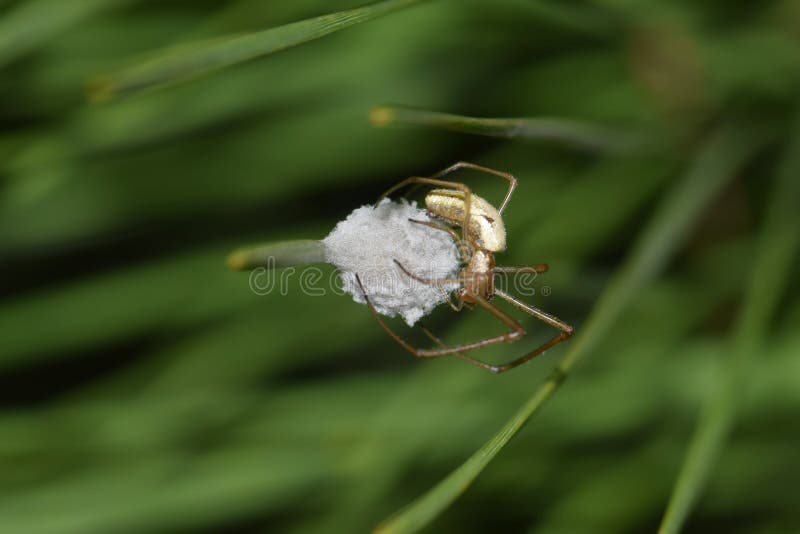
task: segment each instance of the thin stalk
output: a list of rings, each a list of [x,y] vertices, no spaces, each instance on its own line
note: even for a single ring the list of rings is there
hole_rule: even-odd
[[[641,148],[647,144],[647,137],[640,133],[583,121],[561,118],[481,118],[400,107],[386,106],[379,106],[370,111],[370,121],[377,127],[396,125],[406,125],[440,129],[484,136],[557,141],[590,151],[627,152]]]
[[[426,0],[386,0],[361,7],[320,16],[257,32],[227,36],[212,40],[185,44],[164,51],[148,61],[96,79],[89,85],[89,95],[92,100],[101,101],[124,95],[129,95],[175,83],[240,63],[252,60],[313,40],[400,9],[412,6]]]
[[[15,6],[0,18],[0,67],[4,66],[20,57],[40,47],[61,33],[73,27],[98,12],[129,3],[130,0],[85,0],[75,1],[53,0],[28,0]]]
[[[260,267],[267,267],[280,268],[313,263],[320,263],[325,262],[324,245],[318,240],[292,240],[265,244],[243,248],[234,251],[227,257],[226,264],[232,271],[241,271],[254,269]]]

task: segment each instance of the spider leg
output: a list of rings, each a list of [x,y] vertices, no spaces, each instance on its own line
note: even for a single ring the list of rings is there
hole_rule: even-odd
[[[495,272],[506,273],[544,273],[548,271],[549,267],[545,262],[541,264],[535,264],[527,266],[496,266],[494,269]]]
[[[527,354],[506,364],[496,366],[487,364],[479,366],[496,373],[501,373],[518,366],[541,354],[550,348],[570,337],[574,330],[572,326],[545,312],[527,304],[496,288],[494,293],[521,310],[560,330],[560,333]],[[416,353],[422,357],[429,357],[452,354],[484,347],[503,342],[512,342],[525,335],[525,331],[520,324],[508,315],[478,295],[469,294],[474,301],[511,329],[505,334],[474,342],[451,347],[444,346],[439,349],[417,349]],[[432,280],[419,277],[411,273],[398,261],[394,260],[403,272],[419,282],[432,284],[453,281],[452,279]],[[460,356],[467,360],[474,360],[473,358]],[[461,299],[462,305],[467,304]]]
[[[572,335],[572,327],[561,322],[568,330],[564,331],[525,356],[503,365],[491,365],[471,357],[463,352],[470,350],[480,348],[503,342],[514,342],[526,333],[519,324],[512,318],[477,295],[473,295],[477,302],[504,323],[513,329],[502,335],[452,347],[448,347],[425,327],[421,326],[426,335],[442,348],[438,349],[417,349],[402,338],[388,326],[374,307],[369,298],[358,275],[356,275],[356,280],[363,295],[369,310],[381,327],[401,346],[415,357],[420,358],[432,358],[450,355],[454,355],[470,363],[490,372],[498,374],[507,371],[524,363]],[[544,316],[560,321],[538,310]]]
[[[446,232],[454,239],[460,254],[462,262],[467,263],[471,256],[472,249],[465,245],[464,241],[459,237],[457,232],[450,227],[443,224],[432,221],[422,221],[413,219],[409,219],[410,222]]]
[[[485,362],[473,358],[462,352],[455,352],[454,355],[474,365],[491,372],[497,372],[496,367]],[[441,347],[446,348],[447,346],[444,342],[435,335],[421,323],[419,323],[420,327],[429,339]]]
[[[438,285],[454,283],[461,283],[461,278],[455,278],[430,279],[417,276],[405,268],[402,263],[395,259],[394,258],[394,263],[409,277],[421,283],[431,285]]]
[[[462,352],[453,353],[458,357],[470,363],[490,372],[497,374],[507,371],[531,359],[556,343],[550,342],[546,343],[541,350],[537,348],[536,354],[526,359],[521,359],[502,365],[492,365],[469,356]],[[429,330],[420,323],[420,326],[425,334],[438,345],[446,348],[446,344],[442,341]]]
[[[503,212],[510,199],[517,184],[517,179],[509,173],[499,171],[489,168],[466,162],[461,161],[456,163],[434,175],[433,178],[439,178],[457,170],[463,168],[471,169],[495,175],[505,179],[509,182],[509,187],[505,196],[498,210],[501,214]]]
[[[428,358],[444,356],[503,342],[512,342],[523,336],[525,332],[521,325],[512,318],[477,295],[473,295],[477,302],[500,320],[509,326],[511,330],[505,334],[453,347],[446,347],[438,349],[416,349],[403,339],[386,324],[372,304],[359,277],[356,273],[356,280],[368,307],[373,316],[382,328],[399,344],[414,356],[420,358]],[[493,371],[491,366],[485,365],[478,365],[494,372],[502,372],[502,370]],[[463,359],[473,360],[467,356],[462,355]]]
[[[459,299],[457,304],[453,304],[450,294],[441,284],[458,283],[462,281],[458,278],[429,279],[418,277],[406,269],[397,259],[393,260],[404,273],[412,279],[424,284],[431,285],[436,285],[444,296],[445,300],[452,309],[457,312],[460,312],[465,303]]]
[[[394,185],[380,196],[374,205],[379,204],[382,200],[397,190],[412,184],[424,184],[447,188],[455,189],[462,192],[464,199],[464,217],[461,223],[462,235],[461,239],[469,242],[477,248],[477,244],[473,240],[468,238],[468,231],[471,214],[471,198],[472,194],[470,188],[462,183],[432,178],[418,177],[409,177]]]
[[[496,266],[494,269],[494,276],[502,276],[502,282],[498,284],[496,281],[495,286],[495,293],[496,295],[498,285],[505,288],[509,287],[509,282],[508,275],[523,274],[533,274],[535,276],[540,273],[544,273],[548,271],[548,265],[543,263],[544,264],[536,264],[525,266]]]
[[[443,297],[444,301],[448,304],[451,309],[456,312],[460,312],[464,307],[464,303],[462,300],[456,299],[456,303],[454,304],[450,292],[446,291],[443,287],[439,286],[438,289]]]
[[[496,290],[496,294],[516,307],[552,326],[560,330],[561,333],[553,337],[532,351],[521,357],[508,363],[498,366],[493,366],[492,372],[501,373],[514,368],[536,357],[557,344],[570,338],[574,331],[573,327],[557,318],[523,302],[501,291]]]
[[[358,284],[367,305],[372,315],[383,329],[401,346],[415,357],[419,358],[428,357],[436,357],[440,354],[430,355],[421,354],[421,350],[415,348],[402,338],[388,326],[374,307],[371,302],[365,290],[358,274],[355,275]]]
[[[419,356],[430,357],[451,354],[467,351],[505,342],[512,342],[517,340],[525,335],[525,331],[520,324],[504,312],[494,306],[478,295],[470,294],[469,296],[475,300],[475,302],[485,309],[499,320],[509,327],[509,331],[504,334],[472,342],[454,346],[437,349],[424,349],[418,350]],[[501,370],[492,372],[503,372]]]
[[[443,348],[436,350],[421,350],[419,355],[430,356],[448,354],[454,354],[472,364],[494,373],[502,373],[523,364],[570,337],[573,332],[574,328],[555,317],[524,303],[500,291],[496,293],[517,307],[559,329],[561,333],[553,337],[532,351],[521,357],[501,365],[492,365],[470,357],[462,352],[498,343],[498,338],[492,338],[472,343],[452,347],[448,347],[431,333],[426,331],[427,335]],[[513,324],[520,325],[500,310],[480,297],[473,296],[481,306],[505,323],[513,328]],[[513,341],[523,334],[519,334],[509,339],[509,334],[515,334],[518,330],[514,330],[499,341]],[[497,336],[501,339],[505,336]]]
[[[574,328],[560,319],[541,310],[533,306],[529,305],[502,291],[496,289],[495,294],[521,310],[558,329],[569,338],[573,334]]]
[[[424,221],[413,219],[408,219],[410,222],[421,225],[440,230],[448,233],[456,240],[460,239],[456,231],[451,228],[442,224],[436,222],[430,221]]]

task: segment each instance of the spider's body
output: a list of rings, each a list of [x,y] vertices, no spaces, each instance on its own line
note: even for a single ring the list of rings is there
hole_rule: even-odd
[[[504,372],[533,358],[572,335],[574,328],[559,319],[521,301],[495,287],[494,276],[496,272],[513,273],[538,273],[547,271],[547,264],[517,267],[496,267],[494,253],[506,250],[506,234],[502,214],[518,182],[512,175],[461,161],[431,178],[413,177],[402,181],[385,193],[378,202],[396,190],[411,184],[425,184],[437,187],[427,194],[424,202],[431,215],[443,223],[410,220],[449,233],[460,246],[463,266],[457,279],[424,279],[410,272],[395,259],[398,268],[406,275],[422,283],[436,285],[458,283],[457,304],[449,303],[454,310],[460,311],[465,304],[474,304],[483,308],[508,327],[509,331],[504,334],[452,347],[447,346],[423,326],[426,334],[442,348],[435,349],[418,349],[406,342],[383,321],[364,292],[365,301],[379,324],[403,347],[417,357],[434,357],[453,354],[494,373]],[[558,329],[560,333],[524,356],[503,365],[490,365],[469,356],[464,352],[499,343],[516,341],[525,335],[525,331],[517,321],[489,302],[496,294],[517,308]],[[509,182],[509,187],[499,209],[474,193],[463,183],[441,180],[440,177],[461,168],[469,168],[501,177]],[[460,237],[456,229],[462,230]],[[361,284],[357,274],[355,279]]]
[[[466,239],[473,243],[476,248],[490,252],[503,252],[506,248],[506,233],[502,216],[498,209],[478,195],[471,192],[469,222],[466,229]],[[466,205],[464,192],[457,189],[435,189],[428,193],[425,198],[426,207],[431,214],[454,226],[460,226],[465,218]]]
[[[471,194],[469,220],[465,228],[461,250],[462,260],[465,264],[459,275],[462,287],[456,292],[459,300],[466,303],[476,303],[472,295],[477,295],[488,301],[494,297],[494,274],[495,262],[493,253],[506,250],[506,233],[502,216],[494,206],[478,195]],[[451,226],[461,226],[466,216],[466,205],[464,192],[457,189],[434,189],[425,196],[425,203],[430,214]]]

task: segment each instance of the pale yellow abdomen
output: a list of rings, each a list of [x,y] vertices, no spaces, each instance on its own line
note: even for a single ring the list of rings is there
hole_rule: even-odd
[[[502,217],[496,208],[478,195],[471,194],[470,207],[470,219],[467,231],[469,235],[481,249],[492,252],[500,252],[506,249],[506,233]],[[464,193],[458,190],[444,189],[435,189],[426,195],[425,201],[428,211],[451,224],[459,226],[463,225],[465,208]]]

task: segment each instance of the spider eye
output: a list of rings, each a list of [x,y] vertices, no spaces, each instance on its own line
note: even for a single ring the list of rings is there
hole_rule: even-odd
[[[491,224],[492,222],[493,224],[495,220],[492,218],[486,215],[483,215],[483,217]]]

